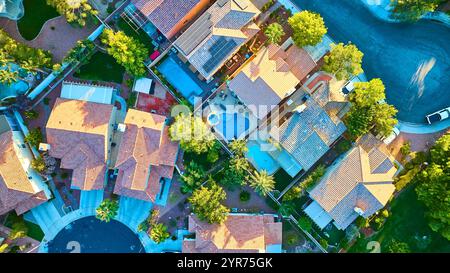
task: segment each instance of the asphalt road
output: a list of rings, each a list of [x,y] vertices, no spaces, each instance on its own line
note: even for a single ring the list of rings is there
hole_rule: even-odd
[[[438,23],[426,20],[422,20],[414,24],[401,24],[384,22],[373,16],[360,0],[292,0],[299,8],[317,12],[322,15],[328,28],[328,34],[337,42],[352,42],[364,53],[363,68],[368,78],[381,78],[386,86],[387,101],[395,106],[399,111],[397,118],[402,121],[416,123],[425,123],[425,115],[450,106],[450,28]]]

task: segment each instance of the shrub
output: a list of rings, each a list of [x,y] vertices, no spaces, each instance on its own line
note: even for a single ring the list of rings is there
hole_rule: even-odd
[[[306,216],[303,216],[298,219],[298,223],[299,227],[308,232],[310,232],[312,230],[313,224],[311,220],[311,219]]]
[[[239,197],[240,197],[240,201],[243,202],[248,202],[250,200],[251,196],[249,192],[244,190],[242,192],[241,190]]]

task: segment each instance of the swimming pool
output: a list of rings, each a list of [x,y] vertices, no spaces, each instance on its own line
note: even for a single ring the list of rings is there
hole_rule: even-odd
[[[168,82],[184,96],[189,102],[193,104],[195,96],[200,96],[203,92],[202,88],[183,70],[183,68],[179,66],[173,58],[169,57],[161,63],[158,67],[158,69]]]
[[[268,153],[269,152],[262,151],[260,145],[257,141],[253,140],[252,140],[247,142],[248,151],[245,155],[258,171],[265,170],[267,171],[269,175],[271,175],[275,173],[280,167],[280,166],[277,161],[272,158]]]
[[[2,100],[6,98],[15,97],[18,95],[26,93],[26,92],[29,88],[29,84],[24,81],[20,80],[10,85],[0,84],[0,100]]]
[[[68,253],[77,251],[78,247],[80,253],[141,253],[145,252],[144,248],[141,243],[137,235],[126,226],[118,221],[114,220],[108,223],[103,222],[92,216],[74,221],[58,233],[54,239],[48,243],[48,253]]]
[[[217,114],[213,113],[209,115],[208,120],[211,126],[214,126],[216,130],[220,132],[225,139],[228,140],[238,139],[246,136],[248,132],[250,127],[250,123],[248,113],[243,114],[235,113],[225,113]]]

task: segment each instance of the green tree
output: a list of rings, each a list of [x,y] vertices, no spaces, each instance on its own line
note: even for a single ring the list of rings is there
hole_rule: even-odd
[[[44,159],[41,157],[36,157],[38,158],[34,158],[31,163],[31,167],[35,170],[40,173],[45,173],[46,169],[46,165]]]
[[[88,20],[92,20],[94,16],[98,14],[98,11],[92,8],[92,7],[87,0],[78,0],[74,1],[62,0],[47,0],[47,4],[51,6],[55,7],[59,14],[64,15],[68,23],[75,23],[81,26],[85,26]]]
[[[310,232],[312,230],[313,224],[310,218],[305,216],[303,216],[298,219],[298,223],[299,227],[300,227],[304,230],[308,232]]]
[[[355,88],[353,92],[349,96],[349,101],[353,104],[345,119],[348,130],[351,135],[356,138],[366,133],[373,128],[374,128],[376,132],[386,137],[390,135],[394,127],[398,121],[394,118],[397,112],[396,108],[384,102],[385,98],[385,89],[384,85],[380,79],[376,78],[368,82],[359,82],[354,84]]]
[[[32,72],[36,71],[40,71],[40,68],[51,68],[52,64],[52,55],[49,51],[45,51],[37,48],[33,48],[21,43],[19,43],[13,39],[4,31],[0,28],[0,66],[6,65],[10,63],[16,63],[24,69]]]
[[[247,159],[241,156],[235,156],[230,159],[225,167],[224,176],[222,180],[220,181],[223,185],[228,187],[228,188],[232,189],[236,186],[243,186],[247,182],[245,178],[250,168],[250,165]]]
[[[191,161],[187,166],[185,171],[181,178],[182,182],[183,182],[182,189],[183,193],[191,192],[197,188],[204,182],[205,176],[205,171],[202,166],[193,161]]]
[[[213,181],[210,181],[208,187],[202,186],[194,191],[192,195],[188,200],[192,205],[193,209],[193,212],[197,215],[200,220],[206,221],[211,224],[216,223],[223,223],[227,218],[229,211],[229,209],[221,203],[226,199],[226,194],[224,190]]]
[[[317,13],[312,12],[308,11],[302,11],[295,14],[288,19],[288,24],[289,23],[293,31],[292,37],[295,43],[298,47],[302,47],[310,45],[313,46],[321,42],[323,36],[327,33],[327,29],[324,22],[323,18]]]
[[[269,42],[273,44],[278,44],[281,40],[285,33],[282,26],[278,23],[272,23],[265,29],[264,33],[267,37]]]
[[[151,239],[157,244],[163,242],[170,237],[170,233],[168,231],[168,227],[165,225],[161,223],[158,223],[151,227],[150,234],[149,234]]]
[[[107,50],[108,54],[115,58],[118,64],[121,64],[129,74],[136,77],[140,77],[144,76],[147,71],[144,62],[148,55],[148,51],[146,47],[139,41],[132,37],[128,36],[122,31],[115,32],[110,29],[106,29],[101,36],[101,42],[108,46]]]
[[[102,202],[96,210],[96,218],[102,221],[106,222],[110,222],[117,214],[119,208],[119,204],[117,200],[106,199],[102,201]]]
[[[176,117],[174,122],[169,129],[170,137],[172,141],[180,141],[180,145],[182,149],[188,152],[193,152],[197,154],[201,154],[207,152],[214,146],[215,142],[215,138],[210,129],[203,121],[200,117],[195,116],[195,117],[191,114],[181,114]]]
[[[38,118],[39,116],[39,112],[38,112],[34,110],[27,110],[29,111],[25,111],[24,114],[27,119],[33,120]]]
[[[249,176],[249,183],[252,188],[259,194],[263,196],[266,196],[267,194],[275,189],[275,181],[273,177],[274,176],[268,175],[268,174],[266,170],[262,170],[261,172],[255,171],[253,172],[255,173]]]
[[[331,45],[331,50],[329,54],[324,57],[324,61],[323,70],[327,72],[335,75],[338,80],[346,80],[350,78],[363,72],[363,70],[361,66],[362,62],[363,54],[356,46],[352,44],[345,45],[342,43],[335,45]]]
[[[3,67],[0,71],[0,83],[4,84],[8,86],[18,81],[19,75],[18,71],[13,71],[9,68],[4,69]]]
[[[28,229],[24,221],[22,220],[15,222],[12,226],[11,233],[10,231],[9,238],[11,240],[15,240],[21,238],[26,237],[28,232]]]
[[[304,193],[306,189],[310,189],[311,188],[322,178],[326,171],[326,169],[324,165],[318,165],[304,180],[300,181],[298,185],[292,187],[283,195],[282,200],[283,202],[287,202],[300,198]]]
[[[391,0],[390,4],[392,8],[391,18],[402,21],[406,21],[410,22],[419,20],[422,16],[429,12],[434,12],[441,0]]]
[[[36,128],[31,130],[30,130],[28,135],[24,137],[25,142],[34,147],[38,147],[39,145],[43,140],[43,137],[40,128]]]
[[[244,154],[248,151],[248,147],[246,146],[246,142],[243,140],[234,140],[228,144],[229,148],[236,156],[244,156]]]
[[[445,133],[435,144],[431,149],[430,152],[431,157],[428,166],[419,173],[416,178],[417,183],[416,192],[419,200],[423,202],[427,208],[427,212],[426,215],[429,221],[429,225],[432,230],[439,233],[444,237],[450,240],[450,171],[450,133]]]
[[[83,64],[88,57],[93,51],[95,48],[95,44],[91,41],[87,39],[83,40],[81,40],[77,41],[76,45],[67,53],[63,60],[63,63],[79,62]],[[56,68],[60,70],[62,66],[56,67]]]
[[[410,253],[411,251],[409,245],[405,242],[401,242],[394,239],[390,241],[387,248],[387,252],[390,253]]]

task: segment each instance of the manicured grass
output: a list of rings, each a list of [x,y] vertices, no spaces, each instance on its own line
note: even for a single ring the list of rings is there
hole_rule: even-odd
[[[32,238],[38,241],[43,241],[41,240],[45,237],[43,232],[39,226],[33,223],[23,220],[23,216],[17,216],[15,212],[10,212],[12,213],[9,213],[6,219],[5,224],[8,228],[12,228],[13,224],[20,221],[24,221],[24,222],[28,229],[27,235]]]
[[[45,0],[23,0],[24,10],[24,15],[17,23],[19,31],[23,38],[27,40],[31,40],[35,38],[39,33],[42,27],[46,21],[55,17],[59,16],[59,14],[54,7],[47,5]]]
[[[369,252],[365,249],[368,241],[377,241],[380,243],[382,252],[386,252],[386,248],[391,240],[394,239],[408,244],[412,252],[450,252],[450,241],[446,239],[439,234],[433,231],[429,228],[427,219],[425,217],[425,206],[418,200],[413,186],[410,186],[401,193],[392,203],[391,215],[386,222],[382,229],[374,236],[370,238],[360,239],[349,250],[349,252]]]
[[[274,178],[276,182],[275,189],[280,191],[281,193],[293,180],[294,179],[281,168],[274,174]]]
[[[148,53],[150,54],[154,51],[154,47],[151,42],[152,42],[152,40],[148,35],[146,32],[141,29],[140,29],[136,32],[135,30],[131,28],[129,24],[125,22],[123,18],[120,18],[117,23],[118,26],[120,30],[122,30],[125,34],[134,38],[143,43],[146,48],[148,49]]]
[[[283,232],[282,233],[282,249],[287,250],[295,248],[295,246],[302,245],[305,240],[305,239],[300,233],[293,225],[290,221],[284,220],[283,220],[282,224],[282,228]]]
[[[105,53],[100,52],[96,52],[91,58],[87,64],[81,66],[79,70],[74,76],[81,79],[89,80],[93,80],[104,81],[109,82],[122,83],[124,72],[125,71],[123,67],[117,63],[115,59],[111,56]]]

